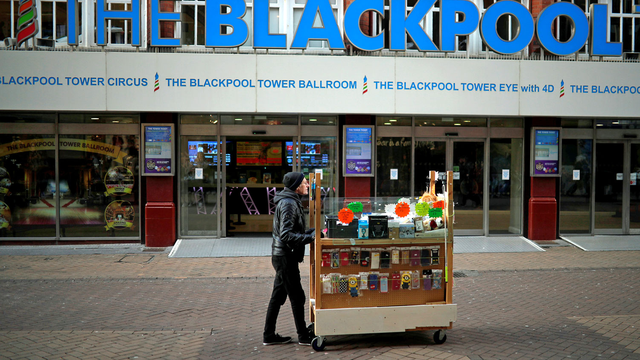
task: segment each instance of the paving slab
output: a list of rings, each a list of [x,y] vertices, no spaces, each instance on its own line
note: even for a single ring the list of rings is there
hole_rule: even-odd
[[[458,320],[447,334],[447,342],[439,346],[433,342],[433,331],[391,334],[336,336],[328,337],[328,347],[321,354],[296,343],[278,346],[262,346],[262,329],[274,273],[268,257],[170,258],[168,252],[123,254],[29,255],[0,255],[0,359],[42,358],[47,359],[77,358],[82,359],[316,359],[320,356],[329,359],[640,359],[640,251],[586,252],[574,247],[550,247],[543,252],[456,254],[453,260],[454,271],[465,276],[454,277],[454,302],[458,304]],[[280,314],[277,331],[285,335],[295,335],[290,305],[287,300]],[[308,257],[300,269],[304,288],[308,289]]]

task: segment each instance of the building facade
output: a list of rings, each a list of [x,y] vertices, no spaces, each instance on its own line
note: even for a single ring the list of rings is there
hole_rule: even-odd
[[[640,9],[632,1],[616,0],[595,4],[582,2],[508,1],[285,0],[125,1],[28,1],[0,1],[0,64],[0,244],[144,241],[149,246],[168,246],[178,239],[242,236],[271,231],[273,197],[287,171],[322,172],[323,196],[352,198],[418,196],[428,189],[428,170],[453,171],[457,235],[521,235],[536,240],[550,240],[564,234],[640,234],[640,197],[636,178],[640,170],[640,63]],[[349,176],[345,159],[351,151],[346,141],[346,127],[371,129],[370,176]],[[147,142],[148,123],[171,128],[172,176],[144,176],[156,148]],[[539,130],[557,131],[557,146],[551,150],[537,146]],[[557,156],[550,176],[539,176],[535,166],[539,156]]]

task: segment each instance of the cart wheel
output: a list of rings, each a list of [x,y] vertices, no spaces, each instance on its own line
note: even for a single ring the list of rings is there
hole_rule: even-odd
[[[322,336],[318,336],[313,339],[311,343],[312,347],[315,351],[323,351],[326,345],[326,342],[324,337]]]
[[[444,330],[439,330],[434,333],[434,342],[437,344],[441,344],[445,343],[447,338],[446,333]]]

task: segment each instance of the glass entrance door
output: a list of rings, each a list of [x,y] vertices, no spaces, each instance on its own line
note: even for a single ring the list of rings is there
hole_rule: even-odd
[[[337,146],[335,137],[302,137],[301,143],[295,142],[298,146],[296,152],[299,156],[296,169],[306,175],[318,172],[322,172],[322,180],[321,182],[323,198],[327,196],[332,197],[336,196],[338,178],[338,174],[336,166]]]
[[[484,183],[484,141],[453,141],[453,153],[452,166],[454,173],[454,183],[455,221],[455,229],[464,230],[464,234],[469,235],[484,235],[484,211],[483,189]]]
[[[629,213],[630,233],[635,234],[640,234],[640,184],[638,184],[638,180],[640,180],[640,143],[630,143],[630,179],[628,182],[630,187],[629,206]]]
[[[226,229],[225,236],[246,236],[249,232],[252,237],[259,233],[265,236],[271,234],[275,207],[274,198],[277,192],[284,188],[283,179],[286,173],[293,171],[297,157],[296,150],[297,137],[232,137],[222,137],[224,154],[230,163],[223,168],[224,190],[224,202],[225,216],[222,220]]]
[[[640,234],[640,188],[637,181],[640,176],[640,143],[628,141],[617,141],[615,142],[597,142],[596,147],[595,192],[595,209],[594,232],[598,234]]]
[[[591,211],[590,213],[592,198],[592,163],[593,143],[593,139],[562,139],[562,168],[560,198],[560,205],[559,228],[561,234],[591,234]]]
[[[447,139],[440,140],[432,139],[415,139],[415,157],[416,161],[414,181],[414,196],[420,196],[426,191],[429,183],[428,173],[431,169],[437,171],[444,175],[445,170],[454,170],[454,183],[453,192],[455,207],[455,234],[460,235],[484,235],[484,169],[485,145],[484,141],[466,141]],[[441,182],[437,182],[436,193],[442,193]]]
[[[323,215],[328,213],[337,213],[339,209],[332,209],[326,208],[327,204],[335,204],[335,201],[325,201],[338,196],[338,172],[336,158],[337,160],[337,139],[333,136],[328,136],[324,137],[302,137],[300,143],[296,142],[299,146],[296,152],[298,155],[297,166],[294,171],[300,171],[308,178],[317,171],[322,173],[321,181],[322,207],[321,211]],[[308,213],[308,197],[304,196],[302,198],[304,211]],[[307,219],[307,224],[311,224],[310,219]]]
[[[414,193],[416,197],[422,196],[425,191],[427,191],[430,182],[429,175],[430,170],[436,171],[444,173],[447,169],[446,162],[446,157],[447,141],[416,140],[415,145],[415,160]],[[436,183],[441,187],[436,187],[436,193],[442,193],[441,182]]]
[[[623,233],[623,205],[622,207],[624,186],[623,187],[625,157],[623,156],[625,148],[625,143],[605,143],[599,142],[596,145],[595,198],[595,218],[594,229],[600,233]]]
[[[489,234],[522,234],[522,180],[523,138],[492,138],[490,142],[489,161],[489,201],[488,212]]]
[[[195,236],[218,237],[219,219],[218,215],[221,211],[221,192],[219,192],[219,161],[222,167],[229,164],[228,157],[220,162],[220,144],[215,136],[207,136],[190,135],[181,137],[179,167],[180,165],[180,236]]]

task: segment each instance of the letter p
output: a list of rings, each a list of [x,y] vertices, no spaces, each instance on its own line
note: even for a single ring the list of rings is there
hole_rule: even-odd
[[[461,35],[467,35],[473,32],[477,29],[479,21],[479,13],[477,8],[472,2],[465,0],[441,0],[440,42],[442,51],[452,52],[456,50],[456,36]],[[456,18],[458,14],[462,14],[464,19],[458,22]]]

